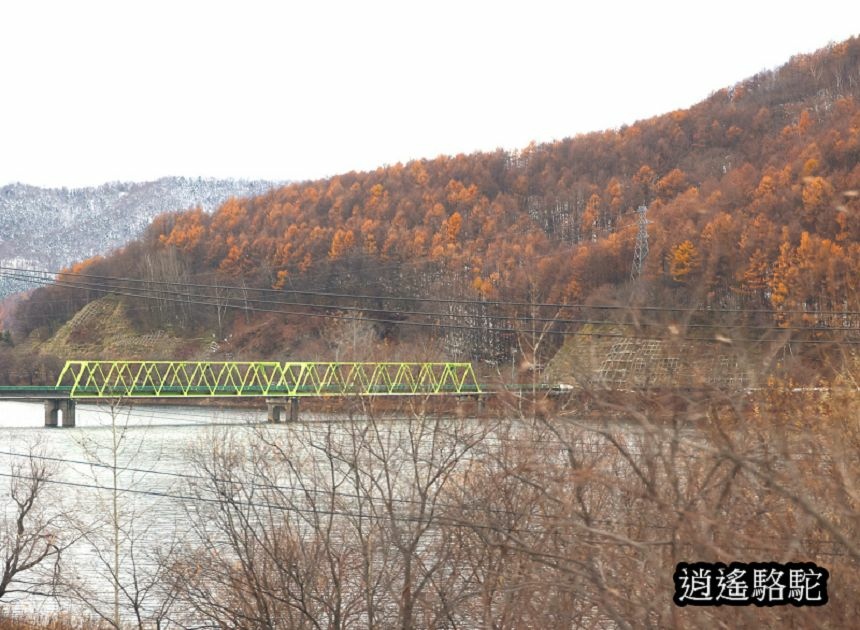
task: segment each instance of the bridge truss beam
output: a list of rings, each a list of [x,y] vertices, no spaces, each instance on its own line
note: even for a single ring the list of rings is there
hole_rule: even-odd
[[[149,398],[190,397],[236,397],[269,396],[301,397],[439,395],[444,394],[476,394],[482,392],[470,363],[344,362],[281,362],[107,361],[71,360],[66,362],[57,382],[57,387],[70,387],[71,398],[105,398],[126,397]]]

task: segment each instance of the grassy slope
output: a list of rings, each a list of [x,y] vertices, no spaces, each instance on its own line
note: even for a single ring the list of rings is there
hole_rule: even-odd
[[[53,355],[62,358],[94,359],[99,358],[159,358],[164,357],[187,358],[202,356],[210,347],[206,339],[185,339],[174,336],[165,330],[142,334],[135,330],[121,301],[112,297],[104,297],[88,304],[50,338],[41,342],[31,339],[25,344],[30,350]]]

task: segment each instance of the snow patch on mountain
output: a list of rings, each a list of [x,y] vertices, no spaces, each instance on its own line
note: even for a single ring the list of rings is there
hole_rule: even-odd
[[[260,195],[275,187],[282,186],[282,182],[167,177],[144,183],[114,182],[91,188],[71,189],[63,188],[45,189],[18,183],[0,187],[0,267],[56,270],[97,254],[104,254],[139,236],[154,217],[163,212],[200,206],[207,212],[213,211],[228,198]],[[0,274],[0,296],[32,287]]]

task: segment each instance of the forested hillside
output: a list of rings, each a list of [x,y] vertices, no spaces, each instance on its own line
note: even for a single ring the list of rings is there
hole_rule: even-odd
[[[860,262],[860,39],[853,38],[717,91],[699,105],[622,127],[522,149],[422,160],[286,186],[259,197],[229,200],[211,215],[198,210],[161,214],[142,237],[109,258],[77,263],[59,285],[41,289],[19,307],[15,318],[19,335],[63,323],[87,301],[103,294],[114,277],[142,279],[150,285],[122,285],[144,328],[170,327],[189,330],[229,326],[228,301],[245,305],[245,318],[263,309],[263,296],[280,304],[302,301],[294,291],[377,296],[375,302],[313,295],[302,300],[318,306],[313,312],[337,313],[333,308],[354,308],[378,323],[378,336],[394,338],[427,307],[406,306],[395,297],[433,298],[436,315],[458,315],[485,332],[514,326],[498,324],[501,314],[520,318],[530,304],[605,302],[629,295],[639,205],[647,205],[649,249],[636,299],[645,304],[762,311],[777,327],[791,320],[822,327],[845,325],[827,311],[857,311]],[[510,344],[474,334],[472,340],[452,346],[471,356],[504,355]],[[306,326],[307,317],[284,315],[286,321]],[[556,328],[568,330],[576,324],[562,321]],[[255,289],[272,289],[279,293],[248,293]],[[441,299],[468,299],[446,305]]]

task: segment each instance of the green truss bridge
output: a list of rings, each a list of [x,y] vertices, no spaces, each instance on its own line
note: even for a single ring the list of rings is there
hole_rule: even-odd
[[[54,387],[0,387],[0,399],[25,400],[45,400],[45,426],[57,426],[58,411],[62,413],[63,426],[74,426],[74,401],[81,399],[186,399],[191,398],[256,397],[266,399],[270,421],[277,423],[289,403],[291,420],[297,418],[299,398],[410,396],[475,395],[483,393],[470,363],[392,362],[284,362],[196,361],[111,361],[71,360],[66,362]]]

